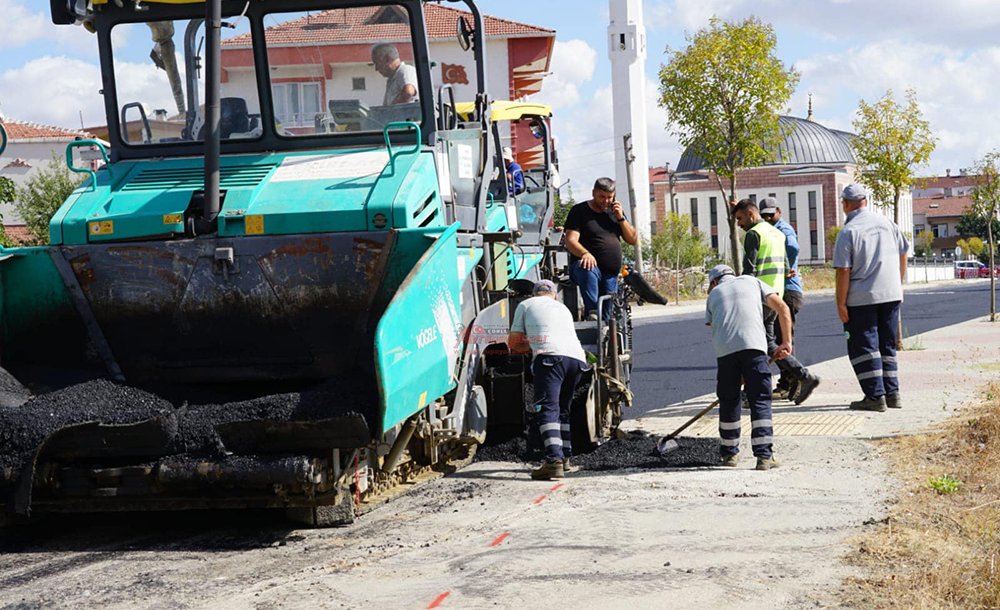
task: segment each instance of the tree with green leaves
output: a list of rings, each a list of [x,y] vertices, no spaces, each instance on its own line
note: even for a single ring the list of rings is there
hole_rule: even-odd
[[[657,232],[651,239],[651,252],[654,258],[672,268],[675,273],[675,286],[678,302],[680,298],[679,281],[681,269],[692,267],[702,267],[711,252],[711,248],[705,241],[700,233],[694,229],[689,216],[669,211],[659,224]]]
[[[856,135],[851,142],[858,164],[858,181],[871,190],[875,204],[891,206],[895,223],[900,224],[900,200],[916,180],[915,170],[927,163],[936,145],[929,122],[923,118],[914,89],[906,91],[906,105],[898,103],[890,90],[879,100],[871,104],[861,99],[853,125]]]
[[[976,236],[972,236],[967,238],[959,239],[956,244],[964,252],[974,257],[979,258],[985,249],[985,245],[982,239]]]
[[[932,231],[924,229],[926,230],[918,232],[914,241],[914,253],[919,256],[931,256],[933,253],[933,242],[935,238]]]
[[[52,217],[82,180],[67,168],[65,159],[54,154],[45,167],[31,175],[24,185],[18,188],[14,205],[23,220],[35,243],[44,244],[49,243],[49,223]]]
[[[725,200],[735,203],[737,196],[737,175],[741,169],[761,165],[771,159],[783,136],[778,114],[786,106],[799,80],[798,72],[780,62],[776,54],[777,40],[772,26],[752,17],[733,24],[713,17],[706,28],[687,38],[688,46],[682,50],[667,49],[668,62],[660,68],[659,105],[667,111],[670,130],[684,147],[696,153],[713,173]],[[727,210],[733,268],[740,268],[740,253],[734,216],[731,204]]]
[[[1000,220],[994,218],[989,224],[986,218],[980,215],[971,208],[964,212],[957,225],[956,230],[958,234],[964,237],[977,237],[981,239],[986,239],[989,231],[996,235],[1000,235]]]
[[[1000,152],[990,152],[977,162],[975,184],[971,193],[972,203],[970,211],[981,218],[991,222],[985,222],[987,233],[988,264],[991,271],[990,276],[990,322],[996,322],[996,279],[994,271],[996,267],[996,235],[993,230],[992,221],[996,220],[1000,207]]]

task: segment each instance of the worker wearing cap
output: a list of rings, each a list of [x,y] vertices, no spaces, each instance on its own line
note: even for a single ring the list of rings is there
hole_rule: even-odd
[[[514,159],[513,150],[509,147],[502,148],[502,156],[504,160],[506,170],[508,190],[509,195],[515,195],[524,192],[525,188],[523,171],[520,165]]]
[[[588,367],[584,351],[576,334],[574,323],[569,310],[558,300],[557,287],[551,280],[541,280],[533,287],[533,296],[520,303],[514,314],[508,343],[513,353],[525,353],[529,350],[533,353],[532,370],[534,382],[534,400],[529,410],[539,428],[544,450],[544,460],[541,466],[531,472],[531,478],[538,480],[547,480],[564,477],[566,464],[572,453],[570,422],[570,410],[574,391],[581,375]]]
[[[795,321],[803,300],[803,283],[801,277],[798,273],[798,259],[800,250],[796,232],[792,226],[782,218],[782,212],[775,199],[770,196],[761,200],[759,205],[761,217],[785,235],[785,246],[786,268],[784,282],[784,291],[782,299],[789,308],[794,332]],[[794,399],[798,388],[797,380],[783,368],[776,386],[776,394],[783,398]],[[777,344],[781,342],[780,328],[775,327],[775,340]]]
[[[863,399],[850,403],[850,409],[882,412],[889,408],[901,408],[897,371],[896,346],[900,305],[903,298],[902,283],[905,277],[909,244],[894,222],[869,210],[866,192],[859,184],[849,184],[842,193],[842,208],[846,216],[845,224],[837,237],[834,247],[833,265],[836,270],[836,302],[839,316],[844,326],[849,358],[864,395]]]
[[[734,215],[737,223],[746,233],[744,242],[743,275],[755,276],[777,292],[780,302],[784,293],[786,271],[785,235],[780,231],[762,219],[758,206],[753,200],[744,199],[735,204]],[[789,354],[787,358],[776,360],[780,370],[796,380],[798,387],[794,400],[797,405],[805,401],[820,383],[819,377],[811,373],[793,356]],[[763,319],[768,347],[768,354],[772,356],[778,344],[775,326],[777,321],[776,310],[769,307],[763,307]]]
[[[757,459],[756,470],[768,470],[778,465],[773,456],[773,438],[771,408],[772,378],[767,355],[768,345],[763,319],[763,309],[765,305],[776,312],[782,331],[783,342],[774,349],[773,357],[779,361],[791,354],[792,329],[789,311],[775,288],[750,275],[736,276],[730,266],[718,265],[709,271],[709,294],[706,304],[706,323],[712,327],[713,343],[718,365],[716,390],[720,410],[719,421],[721,466],[733,467],[738,466],[741,425],[741,385],[746,394],[751,410],[751,449]]]

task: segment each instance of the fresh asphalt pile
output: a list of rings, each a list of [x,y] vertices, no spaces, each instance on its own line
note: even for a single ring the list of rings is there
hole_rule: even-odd
[[[13,483],[46,439],[55,432],[68,426],[91,422],[109,425],[135,424],[160,416],[174,442],[175,453],[193,456],[220,458],[228,454],[215,430],[215,425],[250,420],[289,421],[310,421],[346,415],[361,415],[370,427],[377,424],[377,396],[368,380],[356,375],[334,379],[307,390],[266,396],[246,400],[179,407],[158,395],[134,387],[102,379],[94,380],[35,396],[20,406],[0,406],[0,482]],[[12,392],[18,392],[18,386],[11,385]]]
[[[677,438],[679,448],[661,457],[656,451],[657,437],[651,435],[631,434],[623,438],[610,439],[589,453],[572,456],[571,463],[582,470],[595,471],[604,471],[626,469],[655,469],[705,467],[719,465],[719,441],[715,438]],[[477,450],[476,461],[492,461],[518,463],[537,461],[540,457],[529,452],[526,441],[522,438],[514,438],[499,443],[486,445]]]
[[[137,423],[154,417],[173,414],[174,409],[172,404],[154,395],[136,388],[105,380],[99,379],[33,397],[21,406],[0,406],[0,474],[6,472],[19,473],[47,436],[64,427],[87,422],[97,422],[116,425]]]
[[[244,421],[313,421],[334,417],[360,415],[371,429],[378,424],[377,410],[378,398],[370,381],[362,375],[346,375],[328,381],[312,389],[265,396],[248,400],[191,406],[181,415],[179,439],[182,444],[182,451],[193,455],[218,456],[225,453],[222,442],[215,429],[216,425]]]

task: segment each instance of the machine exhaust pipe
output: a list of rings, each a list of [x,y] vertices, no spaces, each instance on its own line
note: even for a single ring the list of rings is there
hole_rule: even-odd
[[[382,472],[387,474],[394,470],[399,461],[403,451],[408,444],[417,428],[416,414],[409,418],[404,424],[382,466]]]
[[[205,135],[205,154],[204,203],[202,220],[214,230],[220,210],[220,172],[221,134],[220,130],[221,64],[221,0],[210,0],[206,2],[205,41],[206,47],[205,108],[206,112]]]

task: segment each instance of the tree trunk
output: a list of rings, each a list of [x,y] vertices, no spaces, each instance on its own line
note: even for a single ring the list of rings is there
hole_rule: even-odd
[[[897,350],[903,350],[902,325],[902,304],[898,309],[896,346]],[[894,221],[897,227],[899,226],[899,202],[901,195],[900,189],[897,187],[894,192],[893,209]]]
[[[994,238],[992,230],[992,222],[995,210],[991,209],[987,219],[987,234],[990,253],[989,259],[990,279],[990,322],[996,322],[996,291],[995,262],[995,249]]]
[[[730,233],[730,241],[732,266],[736,274],[740,276],[742,268],[739,241],[737,235],[735,218],[733,208],[733,204],[736,200],[736,179],[734,174],[730,181],[730,190],[729,201],[726,202],[727,218],[727,222]]]

